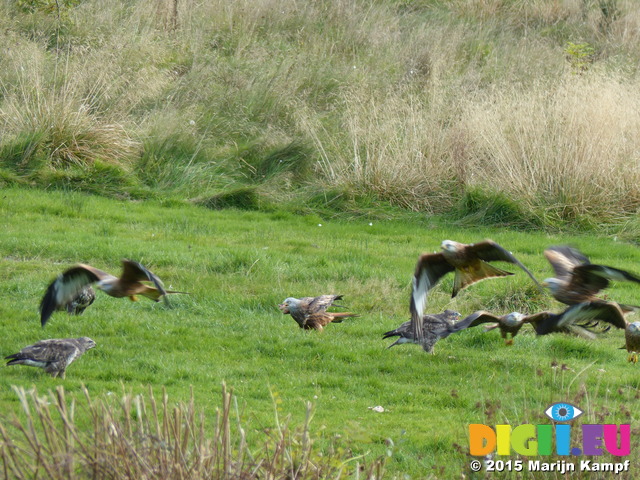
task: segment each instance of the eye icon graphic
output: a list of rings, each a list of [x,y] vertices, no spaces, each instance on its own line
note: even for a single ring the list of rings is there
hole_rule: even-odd
[[[544,413],[551,419],[558,422],[566,422],[571,421],[575,419],[584,413],[584,412],[577,407],[570,404],[561,402],[552,405],[547,408]]]

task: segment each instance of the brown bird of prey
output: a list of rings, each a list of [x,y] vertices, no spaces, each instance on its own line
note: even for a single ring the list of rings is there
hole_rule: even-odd
[[[570,333],[589,339],[597,338],[592,329],[602,321],[618,328],[626,330],[627,324],[623,312],[617,303],[598,300],[599,301],[584,302],[570,306],[561,313],[543,312],[528,316],[527,321],[533,325],[537,335],[544,335],[557,332]]]
[[[109,295],[117,298],[128,297],[133,301],[137,300],[136,295],[141,295],[158,302],[162,297],[167,304],[166,295],[172,293],[187,293],[185,292],[167,291],[158,277],[139,263],[127,259],[122,260],[123,268],[120,278],[114,276],[89,265],[79,264],[59,275],[48,287],[40,303],[41,323],[43,327],[55,310],[64,308],[69,302],[73,302],[78,295],[89,286],[95,283],[97,288]],[[154,286],[149,286],[141,282],[151,282]]]
[[[625,347],[629,354],[628,359],[629,362],[636,363],[638,362],[638,356],[640,352],[640,322],[632,322],[634,323],[629,323],[625,329]]]
[[[95,301],[96,295],[94,289],[90,286],[88,286],[83,289],[75,296],[68,302],[64,305],[61,305],[57,310],[65,310],[71,315],[81,315],[87,307],[88,307]]]
[[[573,333],[591,339],[595,338],[594,333],[588,329],[600,321],[604,321],[618,328],[625,330],[625,348],[628,353],[628,362],[637,363],[640,350],[640,322],[627,323],[621,308],[617,303],[598,300],[573,305],[558,315],[547,312],[531,316],[531,322],[539,335],[560,331]],[[583,324],[577,323],[586,321],[591,323]]]
[[[20,352],[4,357],[8,360],[7,365],[24,365],[38,367],[42,368],[53,377],[60,377],[64,379],[66,368],[74,361],[87,351],[96,345],[94,341],[87,337],[82,337],[78,338],[56,339],[43,340],[23,348]]]
[[[278,305],[283,314],[290,314],[302,329],[314,329],[322,332],[324,326],[332,322],[337,323],[342,322],[344,318],[351,317],[357,317],[358,315],[348,312],[341,313],[329,312],[325,311],[332,306],[343,307],[334,304],[334,301],[342,299],[343,295],[323,295],[316,297],[305,297],[298,299],[291,297],[285,299],[282,304]]]
[[[544,251],[545,256],[552,266],[556,276],[555,278],[548,278],[544,280],[543,285],[549,288],[553,297],[560,302],[568,305],[599,300],[597,293],[609,286],[611,280],[622,281],[628,281],[640,283],[640,278],[626,271],[607,266],[592,264],[587,257],[576,249],[568,246],[553,246]],[[640,309],[640,307],[621,305],[622,309],[627,311]]]
[[[459,291],[474,283],[488,278],[506,276],[514,274],[495,267],[487,262],[498,261],[508,262],[516,265],[526,272],[535,283],[540,287],[538,282],[528,269],[508,251],[495,242],[488,240],[473,244],[463,244],[450,240],[446,240],[441,243],[442,252],[424,254],[420,256],[416,265],[413,281],[413,288],[410,306],[414,331],[416,338],[421,338],[422,317],[426,304],[427,294],[440,280],[443,276],[450,272],[455,272],[452,297],[456,296]]]
[[[447,336],[454,327],[461,316],[460,313],[446,309],[443,313],[437,314],[427,314],[423,316],[423,328],[424,336],[422,341],[418,341],[415,337],[411,325],[411,321],[405,322],[395,330],[389,331],[383,334],[383,339],[397,336],[399,338],[387,348],[402,344],[409,343],[420,344],[427,353],[434,353],[434,346],[438,340]]]
[[[458,322],[450,329],[445,333],[441,332],[445,337],[452,333],[455,333],[464,329],[477,326],[483,324],[490,323],[494,324],[486,327],[485,331],[499,328],[506,345],[512,345],[514,337],[517,335],[524,324],[529,322],[529,317],[519,312],[512,312],[506,315],[498,316],[486,311],[476,311]]]

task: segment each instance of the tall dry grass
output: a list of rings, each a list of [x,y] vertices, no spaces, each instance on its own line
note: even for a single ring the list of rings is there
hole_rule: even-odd
[[[542,84],[524,91],[516,90],[497,94],[477,102],[469,102],[461,121],[461,128],[466,132],[469,143],[464,162],[469,165],[468,183],[490,189],[493,184],[513,198],[523,201],[532,210],[545,209],[553,218],[571,220],[585,214],[600,218],[613,218],[636,211],[640,206],[640,138],[636,135],[640,126],[638,84],[610,77],[568,74],[552,84]]]
[[[124,395],[120,402],[115,403],[93,398],[85,387],[83,400],[69,399],[62,386],[42,397],[35,389],[14,388],[23,409],[21,418],[0,418],[0,457],[4,478],[30,479],[42,476],[51,479],[91,478],[96,479],[220,479],[224,478],[265,479],[382,478],[385,459],[375,459],[370,462],[364,457],[349,457],[348,451],[343,449],[338,454],[326,455],[314,443],[310,427],[312,408],[308,403],[304,425],[298,429],[276,418],[275,428],[260,434],[259,447],[247,445],[247,437],[258,433],[246,432],[239,423],[232,393],[223,385],[221,406],[215,419],[206,419],[196,405],[193,396],[188,403],[171,404],[164,392],[158,400],[151,390],[148,395]]]
[[[98,160],[117,166],[154,193],[196,199],[255,184],[274,197],[304,201],[306,192],[330,189],[350,195],[385,200],[408,209],[442,213],[457,211],[470,188],[486,189],[510,197],[546,222],[586,215],[611,223],[634,214],[637,207],[635,141],[631,133],[637,122],[635,91],[638,83],[640,5],[630,0],[577,0],[517,2],[494,0],[439,2],[363,2],[356,0],[293,2],[282,0],[196,2],[192,0],[139,0],[131,3],[86,1],[75,6],[62,2],[60,15],[39,9],[27,12],[11,2],[0,3],[0,39],[7,46],[0,60],[0,119],[4,134],[0,146],[9,176],[28,172],[31,180],[48,179],[42,165],[88,165]],[[569,44],[587,45],[593,52],[578,68]],[[281,177],[259,174],[274,157],[288,168],[267,168]],[[33,156],[32,169],[21,168]]]

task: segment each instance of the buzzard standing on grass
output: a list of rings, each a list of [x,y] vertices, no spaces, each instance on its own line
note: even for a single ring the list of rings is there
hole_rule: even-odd
[[[305,297],[298,299],[291,297],[285,299],[282,304],[277,305],[283,314],[290,314],[302,329],[312,329],[322,331],[324,326],[332,322],[337,323],[342,322],[344,318],[351,317],[357,317],[358,315],[348,312],[341,313],[329,312],[325,311],[332,306],[345,308],[334,304],[334,301],[342,299],[343,295],[324,295],[316,297]]]
[[[501,336],[505,341],[505,345],[512,345],[514,337],[517,335],[524,324],[529,322],[530,317],[518,312],[512,312],[506,315],[498,316],[486,311],[476,311],[458,322],[442,336],[444,338],[450,334],[458,332],[465,329],[488,323],[493,323],[485,328],[485,332],[496,328],[500,328]]]
[[[109,295],[117,298],[128,297],[133,301],[137,300],[136,295],[141,295],[158,302],[162,297],[167,304],[166,295],[172,293],[187,293],[185,292],[167,291],[158,277],[139,263],[127,259],[122,260],[123,268],[120,278],[114,276],[89,265],[79,264],[62,273],[49,285],[40,304],[41,323],[43,328],[54,311],[65,308],[95,282],[97,288]],[[151,282],[154,286],[149,286],[141,282]]]
[[[508,251],[495,242],[488,240],[473,244],[463,244],[449,240],[444,240],[441,245],[442,251],[438,253],[424,254],[419,257],[415,270],[413,281],[413,288],[410,306],[415,338],[419,339],[423,338],[422,329],[422,318],[428,293],[440,280],[443,276],[450,272],[455,272],[452,298],[469,285],[488,278],[506,276],[514,274],[495,267],[487,262],[498,261],[511,263],[521,268],[539,286],[538,282],[528,269]]]
[[[15,365],[24,365],[38,367],[42,368],[53,377],[65,378],[65,371],[68,366],[88,350],[96,346],[95,342],[91,339],[87,337],[81,337],[79,338],[55,339],[43,340],[24,348],[19,352],[5,357],[8,361],[6,366]]]
[[[556,277],[544,279],[543,285],[548,287],[555,299],[567,305],[600,300],[597,296],[598,292],[608,287],[611,280],[622,281],[628,281],[640,283],[640,277],[623,270],[607,266],[592,264],[586,256],[576,249],[568,246],[553,246],[545,250],[544,254],[554,270]],[[640,307],[624,305],[620,305],[622,309],[628,311],[640,309]]]
[[[462,316],[458,312],[446,309],[443,313],[437,314],[427,314],[423,316],[423,327],[424,336],[422,341],[418,341],[414,335],[411,325],[411,321],[404,322],[401,326],[396,329],[383,334],[383,339],[397,336],[399,338],[387,348],[402,344],[409,343],[420,344],[426,352],[433,354],[435,345],[438,340],[446,337],[455,326],[457,321]]]

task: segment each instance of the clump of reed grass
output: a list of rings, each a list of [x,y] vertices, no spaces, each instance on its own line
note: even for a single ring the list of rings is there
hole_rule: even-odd
[[[0,123],[4,127],[3,149],[11,149],[12,144],[20,146],[13,160],[18,166],[32,170],[47,167],[55,169],[73,166],[87,167],[93,165],[97,160],[124,168],[138,151],[139,147],[137,143],[120,123],[97,111],[94,98],[100,95],[100,85],[96,84],[85,94],[78,81],[64,81],[58,86],[55,79],[47,79],[47,60],[41,59],[42,63],[35,61],[16,74],[18,86],[0,83],[3,100],[0,109]]]
[[[542,223],[561,223],[589,216],[609,221],[633,214],[640,205],[640,169],[637,162],[640,144],[635,133],[640,125],[640,117],[635,113],[640,105],[640,98],[634,86],[614,77],[592,77],[569,74],[550,84],[542,83],[523,92],[506,91],[481,101],[469,102],[461,124],[467,133],[466,165],[470,173],[467,184],[499,190],[530,212],[536,212]]]
[[[381,200],[415,211],[456,214],[475,188],[519,204],[532,225],[628,223],[638,205],[634,129],[640,121],[636,102],[640,8],[632,0],[507,2],[495,0],[436,2],[377,2],[371,6],[347,0],[295,3],[282,0],[179,2],[172,0],[138,0],[131,2],[62,2],[64,16],[46,9],[33,12],[18,6],[56,3],[24,1],[0,4],[0,40],[11,46],[0,59],[0,148],[2,175],[47,185],[53,169],[79,168],[88,171],[97,160],[120,168],[161,197],[199,198],[257,183],[275,199],[321,190],[350,192],[352,198]],[[581,52],[566,53],[568,45],[589,46],[588,64],[570,64]],[[74,182],[69,187],[100,192],[99,183]],[[615,172],[626,172],[622,181],[615,180]],[[492,223],[492,215],[485,215],[480,221]]]
[[[196,405],[192,394],[188,403],[170,403],[165,391],[158,401],[151,388],[148,395],[126,395],[117,403],[93,399],[84,387],[84,400],[69,399],[62,386],[44,396],[39,395],[35,387],[28,391],[21,387],[14,387],[22,408],[22,416],[11,419],[0,417],[0,457],[5,478],[28,479],[44,476],[50,479],[123,479],[128,478],[163,479],[183,478],[198,479],[238,478],[247,479],[284,478],[307,479],[338,478],[382,478],[385,462],[379,458],[368,462],[365,456],[354,457],[344,449],[333,455],[324,453],[315,445],[311,435],[312,405],[307,403],[305,422],[300,428],[293,428],[288,421],[280,422],[276,415],[276,426],[264,434],[256,448],[248,444],[246,432],[240,424],[235,422],[232,392],[222,385],[222,404],[210,426]]]

